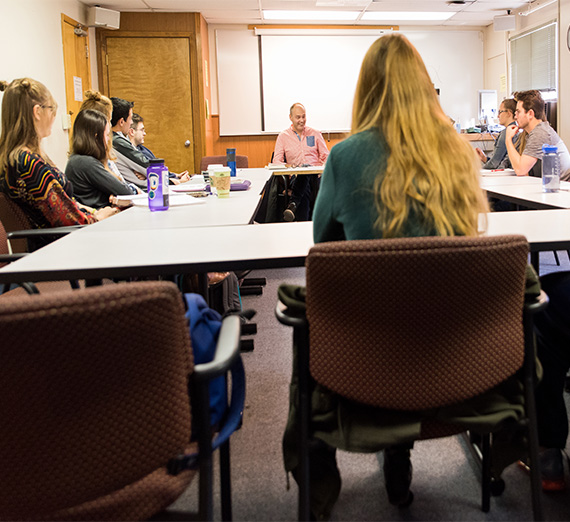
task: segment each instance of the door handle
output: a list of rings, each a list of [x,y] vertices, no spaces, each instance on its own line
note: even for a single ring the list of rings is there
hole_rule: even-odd
[[[184,144],[184,145],[187,149],[191,144],[190,140],[186,140]]]

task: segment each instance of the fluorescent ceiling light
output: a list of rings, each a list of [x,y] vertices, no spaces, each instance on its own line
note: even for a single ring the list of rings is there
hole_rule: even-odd
[[[518,13],[522,16],[527,16],[535,12],[556,2],[556,0],[546,0],[548,1],[541,2],[539,1],[533,2],[528,5],[529,9],[525,11]]]
[[[406,21],[434,21],[447,20],[457,12],[401,12],[371,11],[364,13],[361,19],[364,20],[387,21],[401,20]]]
[[[263,16],[265,20],[299,20],[322,21],[351,21],[356,20],[360,13],[353,11],[305,11],[283,10],[263,10]]]

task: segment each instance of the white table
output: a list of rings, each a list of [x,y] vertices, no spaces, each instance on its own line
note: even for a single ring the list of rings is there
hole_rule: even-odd
[[[541,178],[529,176],[499,176],[495,177],[480,177],[480,184],[481,188],[486,189],[497,187],[509,187],[526,185],[530,185],[538,187],[542,187],[542,182]]]
[[[0,269],[0,283],[10,282],[136,276],[229,270],[273,268],[302,265],[312,244],[312,222],[284,223],[214,227],[135,230],[126,234],[124,230],[101,231],[94,227],[85,227],[27,256]],[[518,234],[526,236],[530,244],[531,253],[570,248],[570,210],[539,210],[531,211],[492,213],[487,215],[487,235]]]
[[[242,225],[250,223],[260,202],[261,192],[267,180],[272,174],[266,169],[238,169],[237,177],[251,180],[251,187],[245,191],[231,191],[228,199],[220,199],[215,196],[209,196],[201,198],[192,198],[192,204],[181,206],[172,206],[166,211],[151,212],[147,206],[137,206],[124,210],[119,214],[110,218],[94,224],[89,227],[98,231],[113,231],[158,230],[177,228],[236,225]]]
[[[499,199],[530,208],[539,209],[570,209],[570,182],[560,182],[560,191],[556,193],[544,193],[542,190],[542,182],[541,178],[526,176],[522,177],[512,176],[505,176],[503,177],[481,178],[480,186],[486,190],[488,195]]]
[[[118,277],[164,275],[198,272],[302,266],[309,249],[312,245],[312,222],[241,225],[220,227],[174,228],[125,231],[121,230],[109,230],[99,231],[94,227],[89,226],[72,233],[20,260],[0,269],[0,282],[40,281],[74,279],[96,279],[106,277]]]
[[[324,170],[324,165],[322,166],[298,167],[287,167],[276,169],[269,169],[273,175],[304,175],[321,174]]]

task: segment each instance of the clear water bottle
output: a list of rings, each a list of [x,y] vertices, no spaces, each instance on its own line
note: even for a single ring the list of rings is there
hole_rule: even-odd
[[[542,162],[542,182],[543,192],[549,193],[558,192],[560,185],[560,159],[556,146],[544,144],[542,148],[543,153]]]
[[[151,211],[161,211],[169,209],[169,187],[168,170],[164,163],[164,159],[151,159],[147,172],[148,203]]]
[[[227,165],[230,169],[232,178],[236,176],[236,149],[234,148],[227,148],[226,153]]]

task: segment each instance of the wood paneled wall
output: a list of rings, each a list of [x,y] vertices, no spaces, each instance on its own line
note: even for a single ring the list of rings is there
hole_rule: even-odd
[[[277,135],[255,135],[233,136],[219,136],[219,116],[215,115],[211,117],[212,121],[213,137],[214,141],[213,146],[213,155],[224,155],[226,152],[226,148],[236,148],[236,153],[242,155],[248,156],[249,166],[253,168],[262,167],[266,166],[270,161],[274,148]],[[330,134],[330,140],[328,134],[324,135],[329,150],[337,143],[346,138],[349,134]]]

